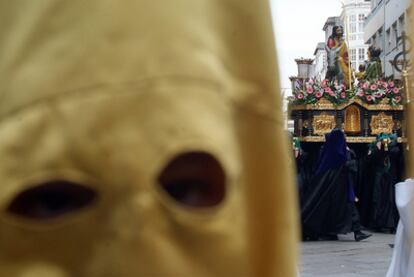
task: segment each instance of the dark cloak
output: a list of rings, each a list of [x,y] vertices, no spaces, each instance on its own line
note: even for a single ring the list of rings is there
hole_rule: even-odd
[[[310,158],[309,154],[303,151],[300,151],[300,154],[296,157],[295,162],[296,160],[296,176],[298,185],[299,197],[301,205],[302,205],[304,197],[305,193],[306,195],[306,190],[309,186],[311,180],[312,174],[312,162]]]
[[[361,222],[368,227],[374,229],[388,229],[392,230],[396,228],[399,217],[395,202],[395,184],[401,181],[400,166],[400,151],[396,142],[389,145],[389,151],[385,151],[383,148],[379,149],[375,146],[367,159],[369,173],[367,173],[366,184],[365,182],[366,188],[361,200],[362,201],[361,206],[364,215]]]
[[[318,164],[317,170],[311,182],[311,190],[304,201],[301,210],[303,236],[315,236],[326,234],[333,234],[346,233],[353,231],[352,220],[352,207],[349,200],[349,165],[344,134],[339,130],[334,130],[326,137],[326,141],[321,151]]]

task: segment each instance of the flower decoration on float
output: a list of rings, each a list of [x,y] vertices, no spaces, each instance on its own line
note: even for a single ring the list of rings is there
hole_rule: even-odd
[[[296,87],[293,92],[293,96],[289,98],[290,103],[295,105],[308,104],[314,104],[322,99],[326,99],[334,105],[340,105],[346,103],[354,97],[363,101],[369,104],[376,104],[403,105],[403,95],[401,86],[396,81],[392,80],[379,79],[375,80],[363,80],[351,89],[347,89],[344,84],[339,84],[338,82],[325,80],[320,81],[312,79],[308,79],[301,87]]]
[[[290,98],[290,102],[293,104],[314,104],[323,98],[335,105],[340,105],[349,101],[354,95],[354,91],[347,89],[345,85],[337,82],[338,81],[332,81],[324,80],[320,81],[312,79],[307,80],[301,88],[296,88],[293,92],[293,97]]]
[[[392,105],[401,105],[403,101],[402,88],[393,80],[386,80],[378,79],[376,80],[363,80],[357,85],[355,89],[355,93],[356,97],[360,99],[369,104],[386,103]]]

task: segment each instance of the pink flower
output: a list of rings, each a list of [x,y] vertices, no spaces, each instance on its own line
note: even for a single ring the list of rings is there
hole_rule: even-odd
[[[375,98],[381,98],[382,97],[382,93],[378,92],[374,94]]]
[[[314,83],[313,79],[310,79],[308,83],[312,85],[313,83],[314,85]]]
[[[300,92],[297,96],[298,99],[303,99],[304,97],[305,96],[301,93]]]
[[[314,89],[310,86],[308,86],[307,89],[306,88],[308,94],[312,94],[314,91]]]
[[[401,96],[397,96],[393,99],[395,99],[395,102],[399,103],[401,100]]]
[[[396,95],[397,94],[401,92],[400,91],[398,88],[394,88],[393,91]]]
[[[317,92],[315,95],[316,98],[321,98],[323,94],[321,92]]]
[[[345,99],[346,97],[346,93],[345,92],[341,92],[340,97],[341,95],[341,98]]]
[[[369,82],[364,82],[366,83],[363,83],[362,87],[365,89],[368,89],[369,87]]]
[[[372,84],[370,87],[371,90],[377,90],[378,87],[376,86],[378,85]]]
[[[395,85],[393,81],[391,81],[388,83],[389,87],[394,87]]]
[[[325,92],[330,93],[332,92],[332,89],[330,87],[326,87],[324,90]]]
[[[366,97],[367,101],[372,101],[373,99],[374,98],[370,95],[367,95]]]
[[[383,88],[386,88],[384,89],[388,88],[388,83],[387,82],[383,82],[382,84]]]
[[[361,89],[357,92],[357,96],[363,97],[365,94],[363,90]]]
[[[381,85],[382,81],[380,80],[376,80],[376,84],[379,85]]]
[[[323,88],[327,86],[327,80],[325,79],[321,81],[321,87],[323,87]]]

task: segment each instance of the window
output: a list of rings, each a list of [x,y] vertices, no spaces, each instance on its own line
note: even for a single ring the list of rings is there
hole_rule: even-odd
[[[364,14],[360,14],[358,15],[358,19],[361,23],[361,20],[363,23],[365,19],[365,15]]]
[[[356,23],[350,23],[350,33],[356,33],[357,32],[356,27]]]
[[[351,62],[355,64],[356,60],[356,49],[350,49],[350,52],[351,56],[350,54],[351,60]]]
[[[352,41],[356,40],[356,35],[352,34],[354,35],[350,35],[349,37],[349,40]]]
[[[349,22],[356,22],[356,16],[357,15],[353,14],[349,16]]]
[[[358,31],[360,32],[364,32],[364,22],[359,22],[358,26],[359,24],[359,28]]]
[[[363,48],[359,48],[358,51],[358,59],[361,61],[365,60],[365,49]]]

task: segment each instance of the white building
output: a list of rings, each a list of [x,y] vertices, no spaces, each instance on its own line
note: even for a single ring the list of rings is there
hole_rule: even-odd
[[[409,13],[410,0],[371,0],[371,11],[366,20],[364,29],[365,31],[364,38],[367,43],[377,46],[383,50],[381,58],[383,64],[383,68],[385,76],[388,77],[400,78],[400,74],[396,71],[394,71],[390,62],[392,61],[397,53],[402,51],[402,44],[400,40],[397,44],[397,38],[401,36],[402,31],[408,32],[409,20],[410,20]]]
[[[339,17],[329,17],[326,21],[322,29],[325,33],[325,40],[324,42],[320,42],[318,43],[314,52],[314,68],[313,77],[319,80],[324,80],[327,72],[327,54],[325,46],[327,41],[329,37],[332,33],[332,30],[334,26],[338,25],[342,26],[343,25]]]
[[[314,62],[314,66],[313,64],[314,70],[313,69],[314,74],[314,78],[320,81],[324,79],[326,75],[327,71],[327,53],[325,48],[326,44],[325,42],[319,42],[314,52],[314,57],[315,55]]]
[[[364,22],[366,17],[371,11],[371,0],[344,0],[341,15],[334,17],[329,17],[326,21],[323,27],[323,31],[325,32],[325,44],[332,32],[333,26],[343,26],[345,31],[345,38],[347,42],[351,65],[354,71],[358,71],[359,65],[364,64],[367,59],[367,50],[369,45],[365,44],[364,35]],[[321,45],[318,43],[314,53],[315,57],[315,78],[324,78],[327,70],[326,53],[325,49],[321,49]]]
[[[366,16],[370,13],[371,9],[371,0],[344,0],[343,3],[342,12],[340,16],[341,21],[344,23],[344,27],[347,34],[347,38],[349,53],[350,62],[352,67],[354,71],[358,71],[359,65],[364,64],[367,59],[367,50],[369,45],[365,44],[364,35],[364,24]]]

